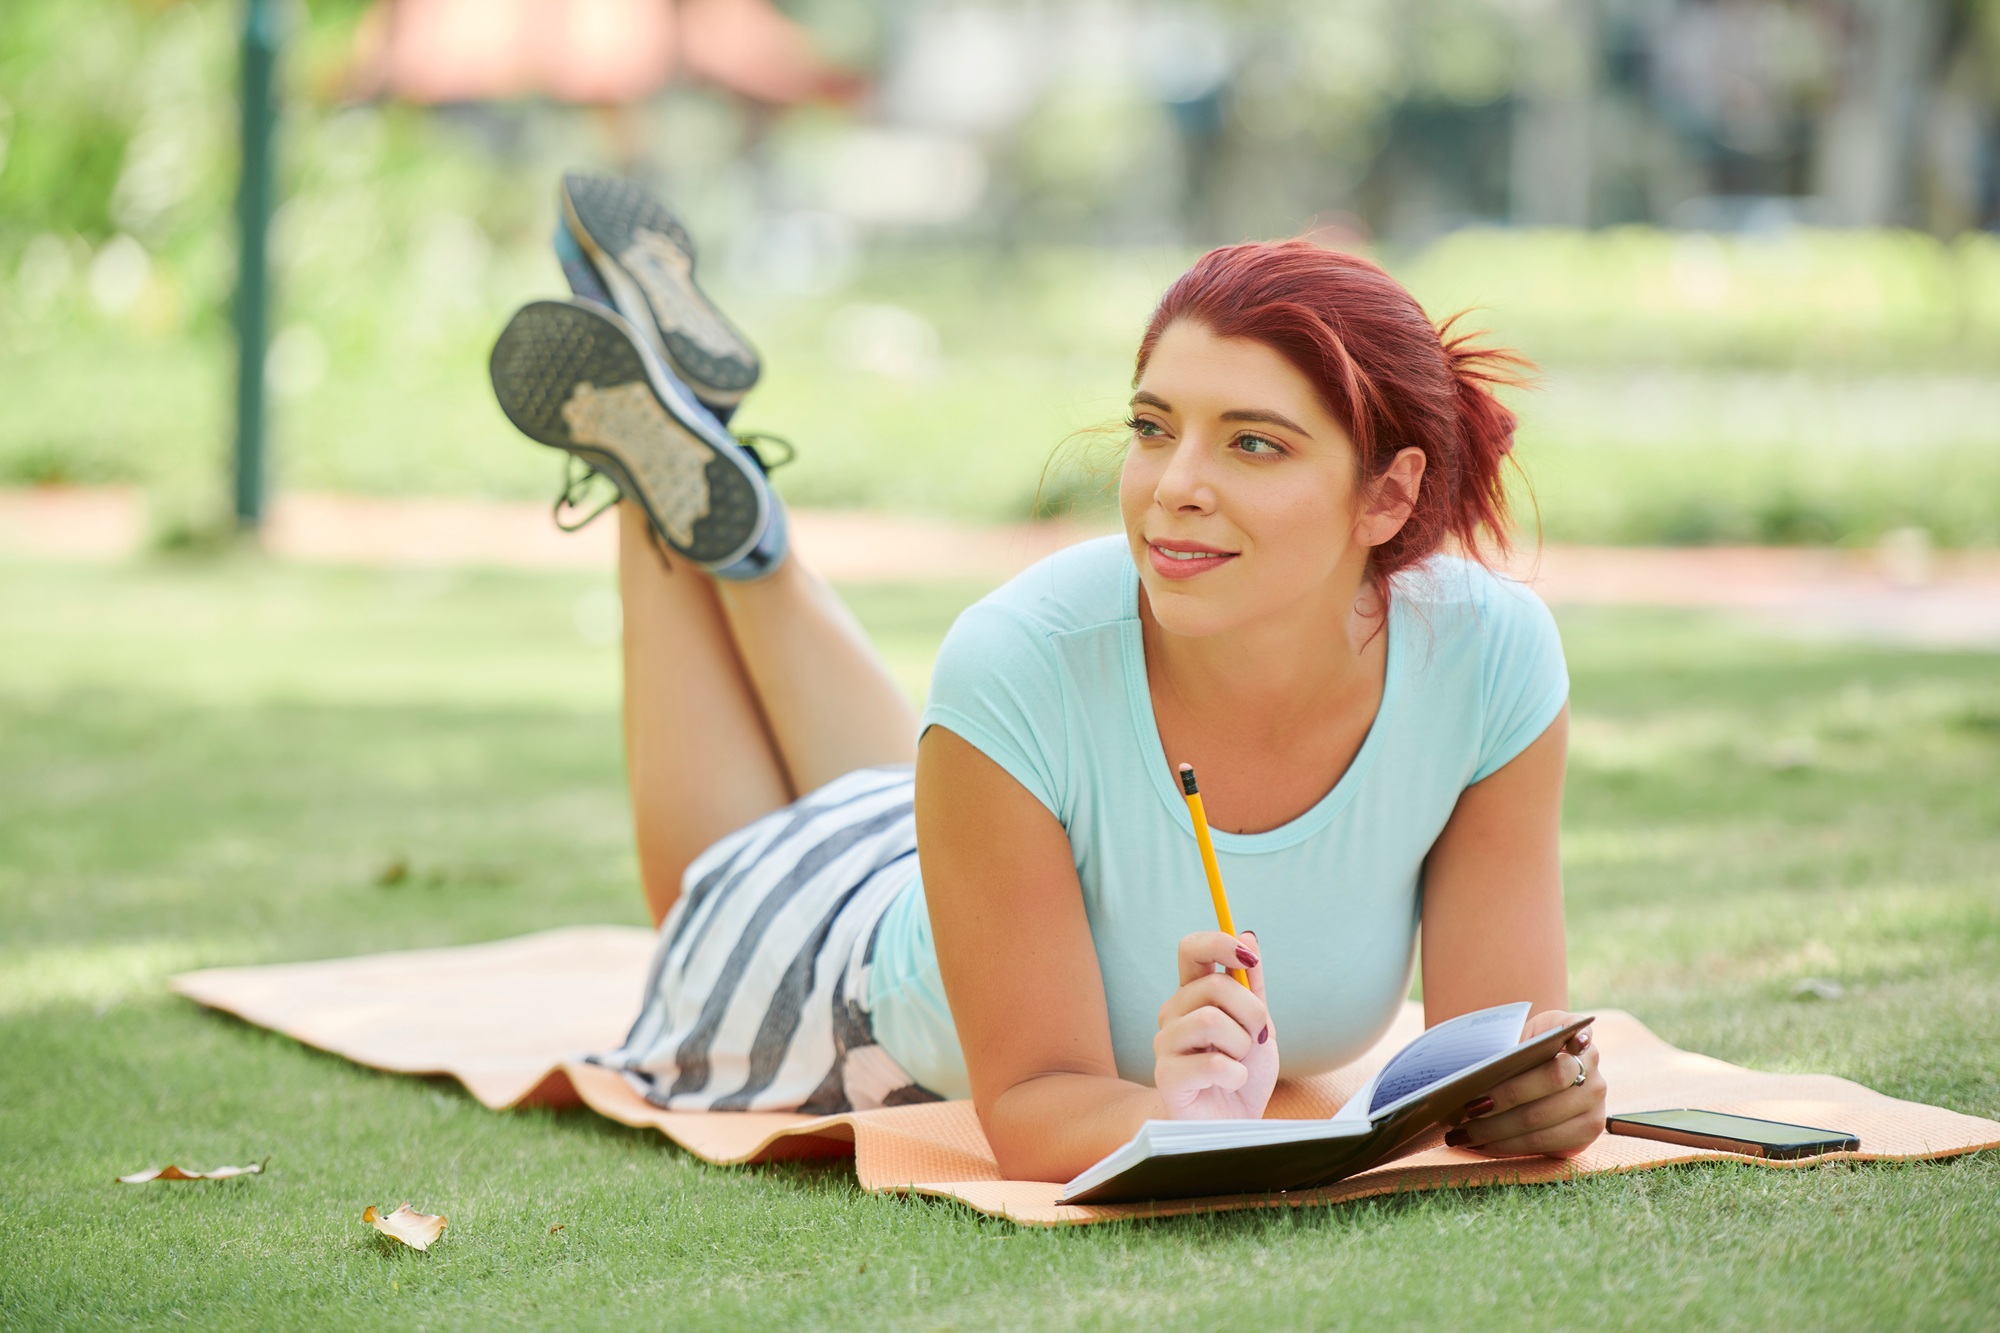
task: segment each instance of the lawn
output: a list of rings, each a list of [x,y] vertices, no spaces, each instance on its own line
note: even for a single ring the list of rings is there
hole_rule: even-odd
[[[614,649],[578,632],[608,577],[343,572],[191,557],[117,569],[0,564],[0,1161],[13,1222],[0,1270],[0,1325],[201,1324],[209,1326],[954,1326],[1293,1326],[1990,1327],[2000,1300],[2000,1153],[1939,1164],[1774,1171],[1727,1166],[1055,1233],[1021,1230],[950,1204],[867,1196],[843,1166],[721,1169],[584,1113],[489,1114],[451,1084],[373,1074],[169,996],[163,978],[181,968],[482,940],[573,922],[643,920],[622,794]],[[2000,659],[1796,644],[1680,614],[1565,614],[1577,725],[1565,849],[1576,1003],[1629,1008],[1673,1042],[1763,1069],[1828,1072],[1977,1115],[2000,1112]],[[968,587],[853,589],[856,607],[913,687]],[[391,1249],[358,1221],[362,1206],[409,1200],[452,1221],[430,1254]],[[205,1166],[270,1157],[266,1176],[212,1185],[120,1187],[110,1177],[151,1164]],[[1797,998],[1805,979],[1839,983],[1838,999]]]

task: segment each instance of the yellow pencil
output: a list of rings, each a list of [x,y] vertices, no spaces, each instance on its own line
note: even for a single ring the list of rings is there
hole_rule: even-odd
[[[1179,776],[1192,822],[1220,930],[1234,938],[1237,934],[1228,903],[1195,775],[1191,764],[1184,763],[1179,766]],[[1250,984],[1245,969],[1229,968],[1230,975],[1248,989]]]

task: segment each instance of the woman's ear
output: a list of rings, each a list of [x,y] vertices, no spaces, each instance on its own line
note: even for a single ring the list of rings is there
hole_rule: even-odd
[[[1424,451],[1414,446],[1399,450],[1384,473],[1375,480],[1370,487],[1354,530],[1356,543],[1368,547],[1377,547],[1391,540],[1408,520],[1416,504],[1427,460]]]

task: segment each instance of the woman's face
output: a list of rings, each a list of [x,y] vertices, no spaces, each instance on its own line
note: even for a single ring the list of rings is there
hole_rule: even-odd
[[[1203,324],[1181,319],[1164,329],[1132,397],[1132,436],[1120,477],[1120,507],[1129,543],[1154,616],[1168,632],[1196,637],[1235,629],[1356,588],[1369,549],[1356,536],[1359,501],[1357,452],[1344,428],[1327,413],[1309,381],[1274,349],[1253,340],[1220,338]]]

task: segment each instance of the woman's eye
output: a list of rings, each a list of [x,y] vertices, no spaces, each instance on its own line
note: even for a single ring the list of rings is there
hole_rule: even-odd
[[[1242,452],[1255,455],[1278,455],[1284,452],[1282,448],[1274,442],[1266,438],[1253,435],[1244,435],[1237,438],[1236,445]]]
[[[1153,438],[1162,433],[1162,428],[1155,422],[1143,419],[1134,418],[1129,420],[1125,423],[1131,431],[1142,438]]]

